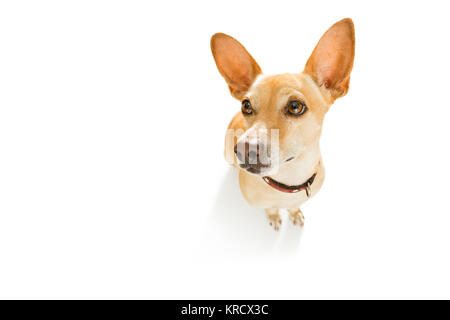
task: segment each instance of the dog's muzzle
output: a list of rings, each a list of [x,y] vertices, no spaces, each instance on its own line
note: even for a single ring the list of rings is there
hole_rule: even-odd
[[[244,169],[250,173],[255,174],[260,174],[267,170],[271,168],[271,160],[269,156],[270,152],[269,148],[264,144],[260,143],[257,139],[255,142],[238,142],[234,148],[238,164],[239,164],[240,168]]]

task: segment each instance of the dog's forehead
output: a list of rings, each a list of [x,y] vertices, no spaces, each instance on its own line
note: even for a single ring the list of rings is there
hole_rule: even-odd
[[[258,78],[252,86],[249,92],[253,96],[257,95],[258,97],[263,99],[280,95],[289,94],[295,91],[301,91],[305,84],[300,74],[279,74],[277,75],[271,75],[269,76],[263,75]]]

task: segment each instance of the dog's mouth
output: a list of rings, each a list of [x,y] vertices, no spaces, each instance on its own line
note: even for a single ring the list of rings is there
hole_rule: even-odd
[[[272,174],[268,172],[274,168],[270,165],[264,164],[258,161],[257,162],[256,164],[243,163],[239,163],[239,167],[249,173],[262,176],[262,175],[267,174]],[[284,163],[290,162],[296,158],[296,156],[292,156],[283,161],[285,162]],[[281,186],[286,186],[281,183],[278,184]],[[269,178],[270,180],[270,177],[263,177],[265,178]]]
[[[310,195],[310,187],[314,181],[315,177],[316,177],[316,173],[314,173],[307,181],[302,184],[298,185],[290,186],[287,185],[277,181],[267,176],[263,177],[263,180],[272,187],[277,190],[282,192],[289,193],[297,193],[304,190],[306,191],[308,198]]]
[[[245,170],[250,173],[254,174],[259,175],[265,171],[267,172],[267,169],[269,169],[272,167],[268,165],[263,165],[259,164],[255,165],[245,164],[239,164],[240,168]]]
[[[284,161],[287,162],[291,161],[296,158],[293,156],[291,157],[290,157]]]

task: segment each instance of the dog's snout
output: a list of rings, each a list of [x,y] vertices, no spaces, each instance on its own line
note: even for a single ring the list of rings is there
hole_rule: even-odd
[[[267,148],[264,144],[256,140],[252,142],[244,141],[238,142],[234,149],[237,158],[239,163],[242,168],[255,168],[259,169],[270,166],[268,158],[265,154]]]
[[[245,143],[237,142],[239,143],[235,146],[234,151],[235,152],[237,157],[240,162],[251,164],[256,164],[258,160],[260,147],[258,144],[251,144],[248,142],[243,142]]]
[[[243,153],[238,150],[238,144],[236,144],[234,148],[234,151],[238,160],[241,162],[245,162],[245,158],[243,154]]]
[[[256,163],[258,161],[259,155],[258,151],[250,150],[248,153],[249,164],[250,163]]]

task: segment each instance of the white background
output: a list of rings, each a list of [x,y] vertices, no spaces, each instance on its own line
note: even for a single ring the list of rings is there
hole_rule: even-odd
[[[450,133],[448,7],[445,1],[394,1],[370,3],[359,1],[201,1],[3,1],[0,6],[0,298],[385,298],[450,298],[450,212],[449,189],[450,179],[448,139]],[[335,103],[326,118],[321,142],[327,176],[322,191],[302,208],[307,220],[302,232],[285,219],[280,233],[270,230],[262,210],[249,207],[240,194],[235,172],[223,160],[223,145],[226,126],[241,105],[229,95],[226,84],[217,71],[210,52],[209,39],[216,32],[226,32],[242,42],[267,73],[300,72],[317,41],[330,25],[345,17],[353,18],[356,29],[356,57],[349,94]]]

